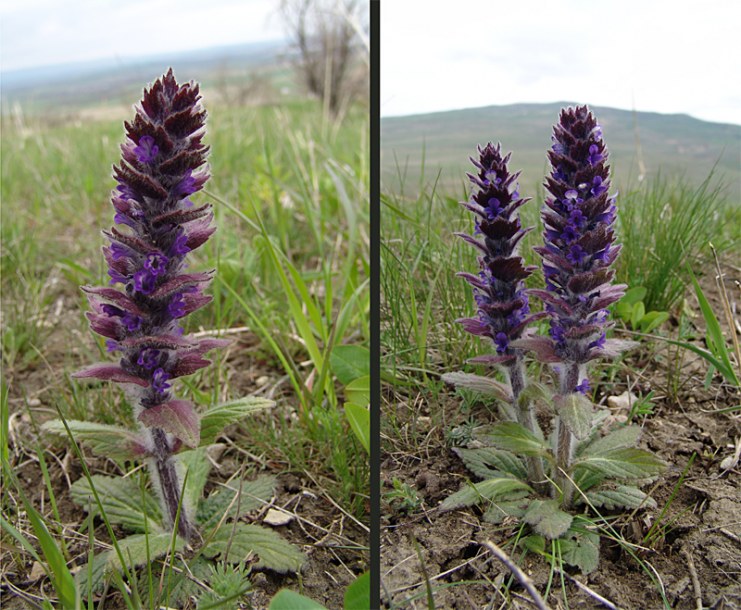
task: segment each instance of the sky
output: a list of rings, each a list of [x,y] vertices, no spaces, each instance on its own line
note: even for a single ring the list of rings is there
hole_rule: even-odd
[[[226,45],[278,40],[285,36],[277,11],[281,0],[4,0],[0,5],[0,67],[5,71],[83,61],[112,59],[121,60]]]
[[[392,0],[381,4],[381,116],[397,116],[472,107],[529,102],[570,101],[632,110],[687,114],[702,120],[741,124],[741,3],[736,0],[617,0],[458,0],[442,3],[437,11],[429,0]]]

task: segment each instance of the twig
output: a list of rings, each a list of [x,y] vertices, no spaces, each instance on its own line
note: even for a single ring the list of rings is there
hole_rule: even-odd
[[[581,590],[600,603],[611,610],[620,610],[619,607],[600,595],[583,583],[579,581],[566,572],[557,569],[558,572],[564,575]]]
[[[487,540],[484,544],[512,573],[526,590],[533,600],[536,606],[540,610],[550,610],[536,589],[531,578],[525,574],[503,550],[491,541]]]
[[[686,547],[682,547],[682,552],[687,561],[695,595],[696,606],[697,610],[702,610],[703,606],[702,599],[702,593],[699,580],[692,556]]]

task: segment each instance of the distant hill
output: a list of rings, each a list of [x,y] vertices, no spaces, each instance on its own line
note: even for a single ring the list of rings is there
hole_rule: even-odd
[[[511,169],[523,169],[521,184],[533,196],[547,170],[546,151],[551,145],[552,128],[562,107],[575,104],[571,101],[545,104],[521,104],[486,107],[401,117],[388,117],[381,120],[382,191],[400,192],[399,172],[404,174],[404,192],[413,196],[418,189],[424,153],[424,181],[429,183],[441,172],[439,186],[445,194],[460,195],[466,180],[465,173],[473,167],[467,159],[476,153],[476,144],[500,141],[504,149],[513,151]],[[681,176],[695,183],[707,177],[716,162],[716,174],[729,185],[729,198],[741,203],[741,126],[707,122],[682,114],[662,114],[646,112],[633,112],[604,107],[592,107],[603,129],[605,141],[610,151],[614,182],[620,189],[635,184],[643,167],[647,176]]]

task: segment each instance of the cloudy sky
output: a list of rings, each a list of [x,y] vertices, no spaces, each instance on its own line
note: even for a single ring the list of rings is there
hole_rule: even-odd
[[[440,4],[439,11],[427,0],[383,1],[381,9],[381,112],[384,117],[459,108],[527,102],[577,101],[619,108],[668,113],[685,113],[704,120],[741,124],[741,4],[735,0],[617,0],[602,3],[591,0],[457,0]]]
[[[145,56],[225,45],[277,40],[284,36],[277,10],[280,0],[4,0],[0,6],[0,54],[2,71],[100,59],[123,60]]]

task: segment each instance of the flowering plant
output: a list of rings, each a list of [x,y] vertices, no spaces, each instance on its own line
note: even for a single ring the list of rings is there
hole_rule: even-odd
[[[542,208],[544,246],[533,248],[542,258],[546,289],[525,289],[523,283],[532,271],[514,249],[524,233],[515,212],[523,203],[506,166],[510,156],[502,157],[498,146],[479,149],[480,160],[474,162],[480,173],[470,178],[478,190],[464,206],[476,214],[476,237],[461,236],[481,251],[479,275],[461,274],[474,288],[479,316],[460,321],[468,332],[491,338],[496,353],[471,360],[492,363],[504,370],[505,384],[477,375],[454,373],[443,376],[449,383],[486,392],[503,402],[504,422],[495,425],[482,439],[484,447],[457,450],[471,471],[485,481],[461,489],[442,503],[443,511],[487,500],[489,508],[484,518],[496,522],[513,515],[533,526],[534,535],[559,541],[564,559],[588,572],[597,566],[599,538],[583,527],[583,518],[567,512],[580,504],[604,508],[655,506],[655,502],[639,489],[640,484],[659,474],[664,463],[649,452],[634,447],[642,430],[636,426],[626,426],[600,435],[607,413],[595,408],[589,397],[591,387],[585,366],[599,357],[614,357],[634,343],[606,338],[611,324],[607,307],[621,298],[626,286],[611,284],[615,273],[611,266],[621,249],[615,242],[616,196],[609,196],[610,181],[607,152],[600,127],[587,106],[564,109],[553,131],[553,145],[548,154],[552,170],[544,185],[549,193]],[[522,353],[529,351],[542,363],[551,364],[557,381],[554,393],[525,378]],[[540,405],[554,416],[548,439],[533,416],[533,405]],[[544,315],[550,319],[550,336],[534,336],[526,326]],[[527,297],[538,297],[545,305],[541,314],[529,314]]]

